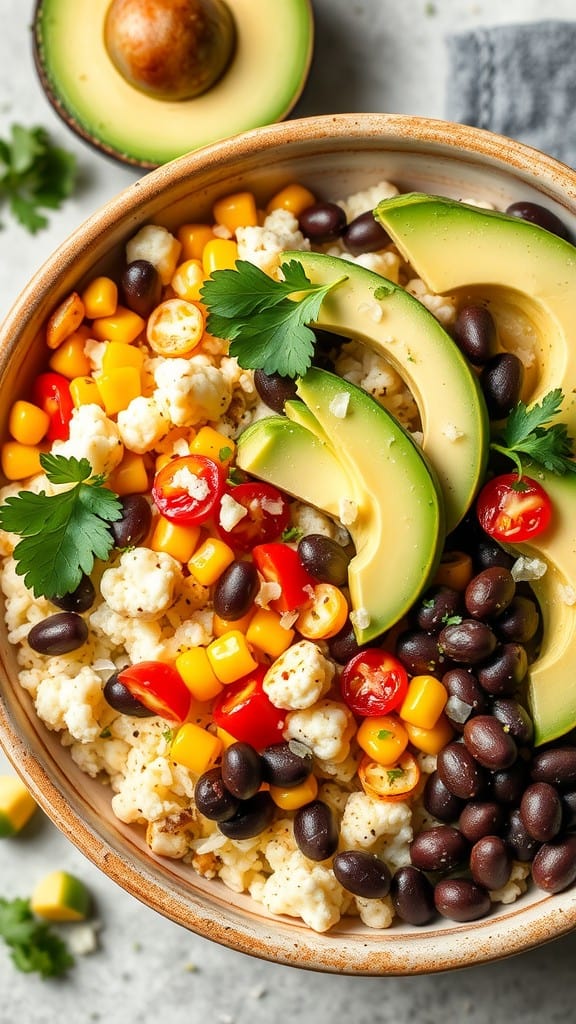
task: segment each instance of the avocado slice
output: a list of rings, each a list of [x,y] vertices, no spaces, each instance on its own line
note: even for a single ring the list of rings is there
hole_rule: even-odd
[[[327,435],[316,418],[308,407],[303,401],[296,399],[290,399],[285,402],[284,408],[284,412],[290,421],[301,425],[325,442],[329,442]]]
[[[534,365],[526,371],[522,398],[528,405],[539,401],[552,389],[561,387],[566,397],[560,416],[574,434],[576,427],[576,249],[567,241],[530,222],[501,213],[472,206],[451,199],[417,193],[411,193],[382,201],[374,211],[375,216],[430,290],[439,293],[453,293],[459,289],[472,298],[479,296],[488,303],[497,321],[501,311],[504,317],[522,317],[524,334],[530,337],[534,355]]]
[[[327,295],[322,304],[316,326],[359,340],[385,356],[400,374],[412,392],[419,409],[424,437],[422,447],[438,478],[443,493],[447,532],[453,530],[470,506],[486,467],[488,448],[488,420],[485,404],[475,377],[455,344],[433,315],[405,290],[376,274],[348,261],[315,252],[286,252],[284,261],[299,260],[312,283],[324,284],[346,276],[346,280]]]
[[[271,4],[269,0],[226,0],[236,27],[236,48],[223,76],[203,94],[188,100],[162,100],[145,94],[129,84],[115,67],[105,47],[104,26],[110,0],[38,0],[33,33],[35,63],[44,89],[57,114],[80,136],[109,155],[142,168],[154,168],[192,150],[243,131],[278,121],[285,117],[301,93],[311,64],[313,37],[313,17],[310,0],[288,0]]]

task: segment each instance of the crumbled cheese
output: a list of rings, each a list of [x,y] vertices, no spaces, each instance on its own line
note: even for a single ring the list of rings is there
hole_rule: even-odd
[[[284,511],[285,505],[283,499],[273,499],[265,496],[259,500],[259,504],[262,510],[272,516],[280,516]]]
[[[375,323],[379,323],[382,321],[384,314],[382,307],[378,302],[363,302],[358,305],[358,313],[361,315],[366,315]]]
[[[576,590],[572,587],[568,585],[559,587],[559,595],[563,603],[568,606],[572,606],[576,604]]]
[[[358,515],[358,505],[354,500],[347,497],[341,497],[339,501],[338,510],[339,518],[344,526],[348,526],[352,525],[357,521]]]
[[[219,524],[221,528],[229,533],[243,518],[248,515],[248,510],[230,495],[225,493],[222,497],[220,506],[219,519]]]
[[[174,472],[172,477],[171,486],[175,488],[180,488],[185,491],[188,495],[198,501],[202,501],[208,496],[210,489],[207,481],[203,478],[198,476],[192,472],[186,467],[182,467]]]
[[[450,442],[454,442],[464,436],[464,432],[458,428],[455,424],[451,423],[446,423],[442,429],[442,433]]]
[[[515,582],[528,581],[540,578],[544,576],[547,570],[547,563],[540,559],[534,557],[520,556],[514,563],[511,568],[511,574]]]
[[[267,609],[271,602],[278,599],[282,593],[282,589],[279,583],[272,581],[262,581],[258,592],[255,599],[255,604],[260,607]]]
[[[350,612],[350,617],[351,624],[359,629],[366,629],[370,625],[371,617],[366,608],[359,608]]]
[[[346,417],[350,399],[350,392],[342,392],[334,397],[329,404],[329,410],[336,418],[343,419]]]

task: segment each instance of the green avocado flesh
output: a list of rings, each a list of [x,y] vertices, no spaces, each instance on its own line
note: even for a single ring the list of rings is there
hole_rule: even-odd
[[[333,374],[312,367],[298,383],[298,394],[329,438],[332,455],[340,465],[336,486],[327,460],[317,455],[327,445],[305,428],[286,419],[286,433],[299,427],[290,443],[292,457],[300,450],[299,471],[291,475],[292,485],[286,486],[289,475],[275,416],[257,421],[239,438],[237,458],[239,467],[301,497],[333,515],[335,491],[341,519],[344,505],[351,511],[353,521],[346,524],[357,551],[349,566],[348,578],[357,642],[368,643],[386,631],[403,616],[436,571],[444,540],[443,507],[437,483],[424,455],[394,418],[363,390]]]
[[[488,445],[488,422],[485,404],[474,376],[456,345],[432,314],[405,290],[377,274],[342,259],[312,252],[288,252],[285,261],[299,260],[312,283],[324,284],[346,275],[347,279],[327,295],[322,304],[316,326],[359,340],[386,358],[400,374],[412,393],[419,409],[423,433],[422,448],[437,475],[443,493],[447,532],[451,531],[468,510],[486,468]]]

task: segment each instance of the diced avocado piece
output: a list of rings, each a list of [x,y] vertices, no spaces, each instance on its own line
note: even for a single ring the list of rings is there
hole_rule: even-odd
[[[14,836],[23,829],[37,808],[35,800],[19,777],[10,775],[1,775],[0,780],[0,838]]]
[[[30,905],[33,912],[44,919],[54,921],[77,921],[84,920],[89,915],[91,902],[89,891],[82,881],[73,875],[63,870],[55,870],[41,880],[34,889],[30,899]]]
[[[442,197],[411,193],[382,201],[375,210],[375,216],[430,290],[441,294],[461,291],[465,299],[481,298],[491,310],[497,322],[522,323],[521,338],[512,331],[507,346],[529,347],[533,354],[532,365],[525,365],[522,399],[528,404],[541,401],[545,394],[557,387],[561,387],[566,398],[560,416],[573,435],[576,430],[576,249],[570,243],[530,222]]]
[[[350,493],[353,485],[340,462],[331,449],[309,430],[283,416],[270,416],[257,421],[247,428],[238,438],[236,458],[237,464],[241,469],[322,510],[335,517],[339,515],[341,497]]]
[[[310,252],[286,252],[285,261],[299,260],[312,283],[323,284],[347,276],[346,280],[327,295],[322,304],[316,326],[359,340],[386,357],[402,377],[412,393],[419,409],[423,433],[423,450],[436,473],[443,493],[447,530],[451,531],[468,510],[486,468],[488,445],[488,419],[485,404],[475,377],[456,345],[434,316],[419,302],[403,289],[384,278],[353,263],[323,254]]]

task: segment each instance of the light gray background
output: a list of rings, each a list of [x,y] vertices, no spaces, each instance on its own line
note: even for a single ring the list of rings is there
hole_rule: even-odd
[[[204,1019],[211,1024],[262,1024],[271,1020],[319,1024],[350,1019],[357,1024],[481,1024],[557,1022],[573,1019],[572,967],[576,956],[576,935],[499,964],[470,969],[447,975],[409,978],[371,979],[324,976],[264,962],[221,948],[166,921],[112,884],[75,849],[41,813],[19,838],[0,842],[0,896],[28,895],[38,878],[61,866],[83,878],[94,894],[101,926],[99,951],[80,959],[65,980],[47,982],[15,972],[0,943],[0,1024],[53,1024],[56,1020],[79,1024],[102,1020],[109,1024],[194,1024]],[[300,115],[352,111],[385,111],[441,117],[445,116],[446,34],[461,29],[576,15],[574,0],[442,0],[314,0],[317,23],[316,55],[309,84],[296,110]],[[14,120],[27,125],[43,123],[59,142],[78,153],[81,183],[74,198],[51,216],[50,228],[33,239],[6,217],[0,239],[0,319],[22,287],[51,251],[86,217],[138,176],[135,171],[106,160],[68,134],[45,100],[36,79],[30,52],[31,0],[0,0],[0,136]],[[11,769],[0,752],[0,773]]]

